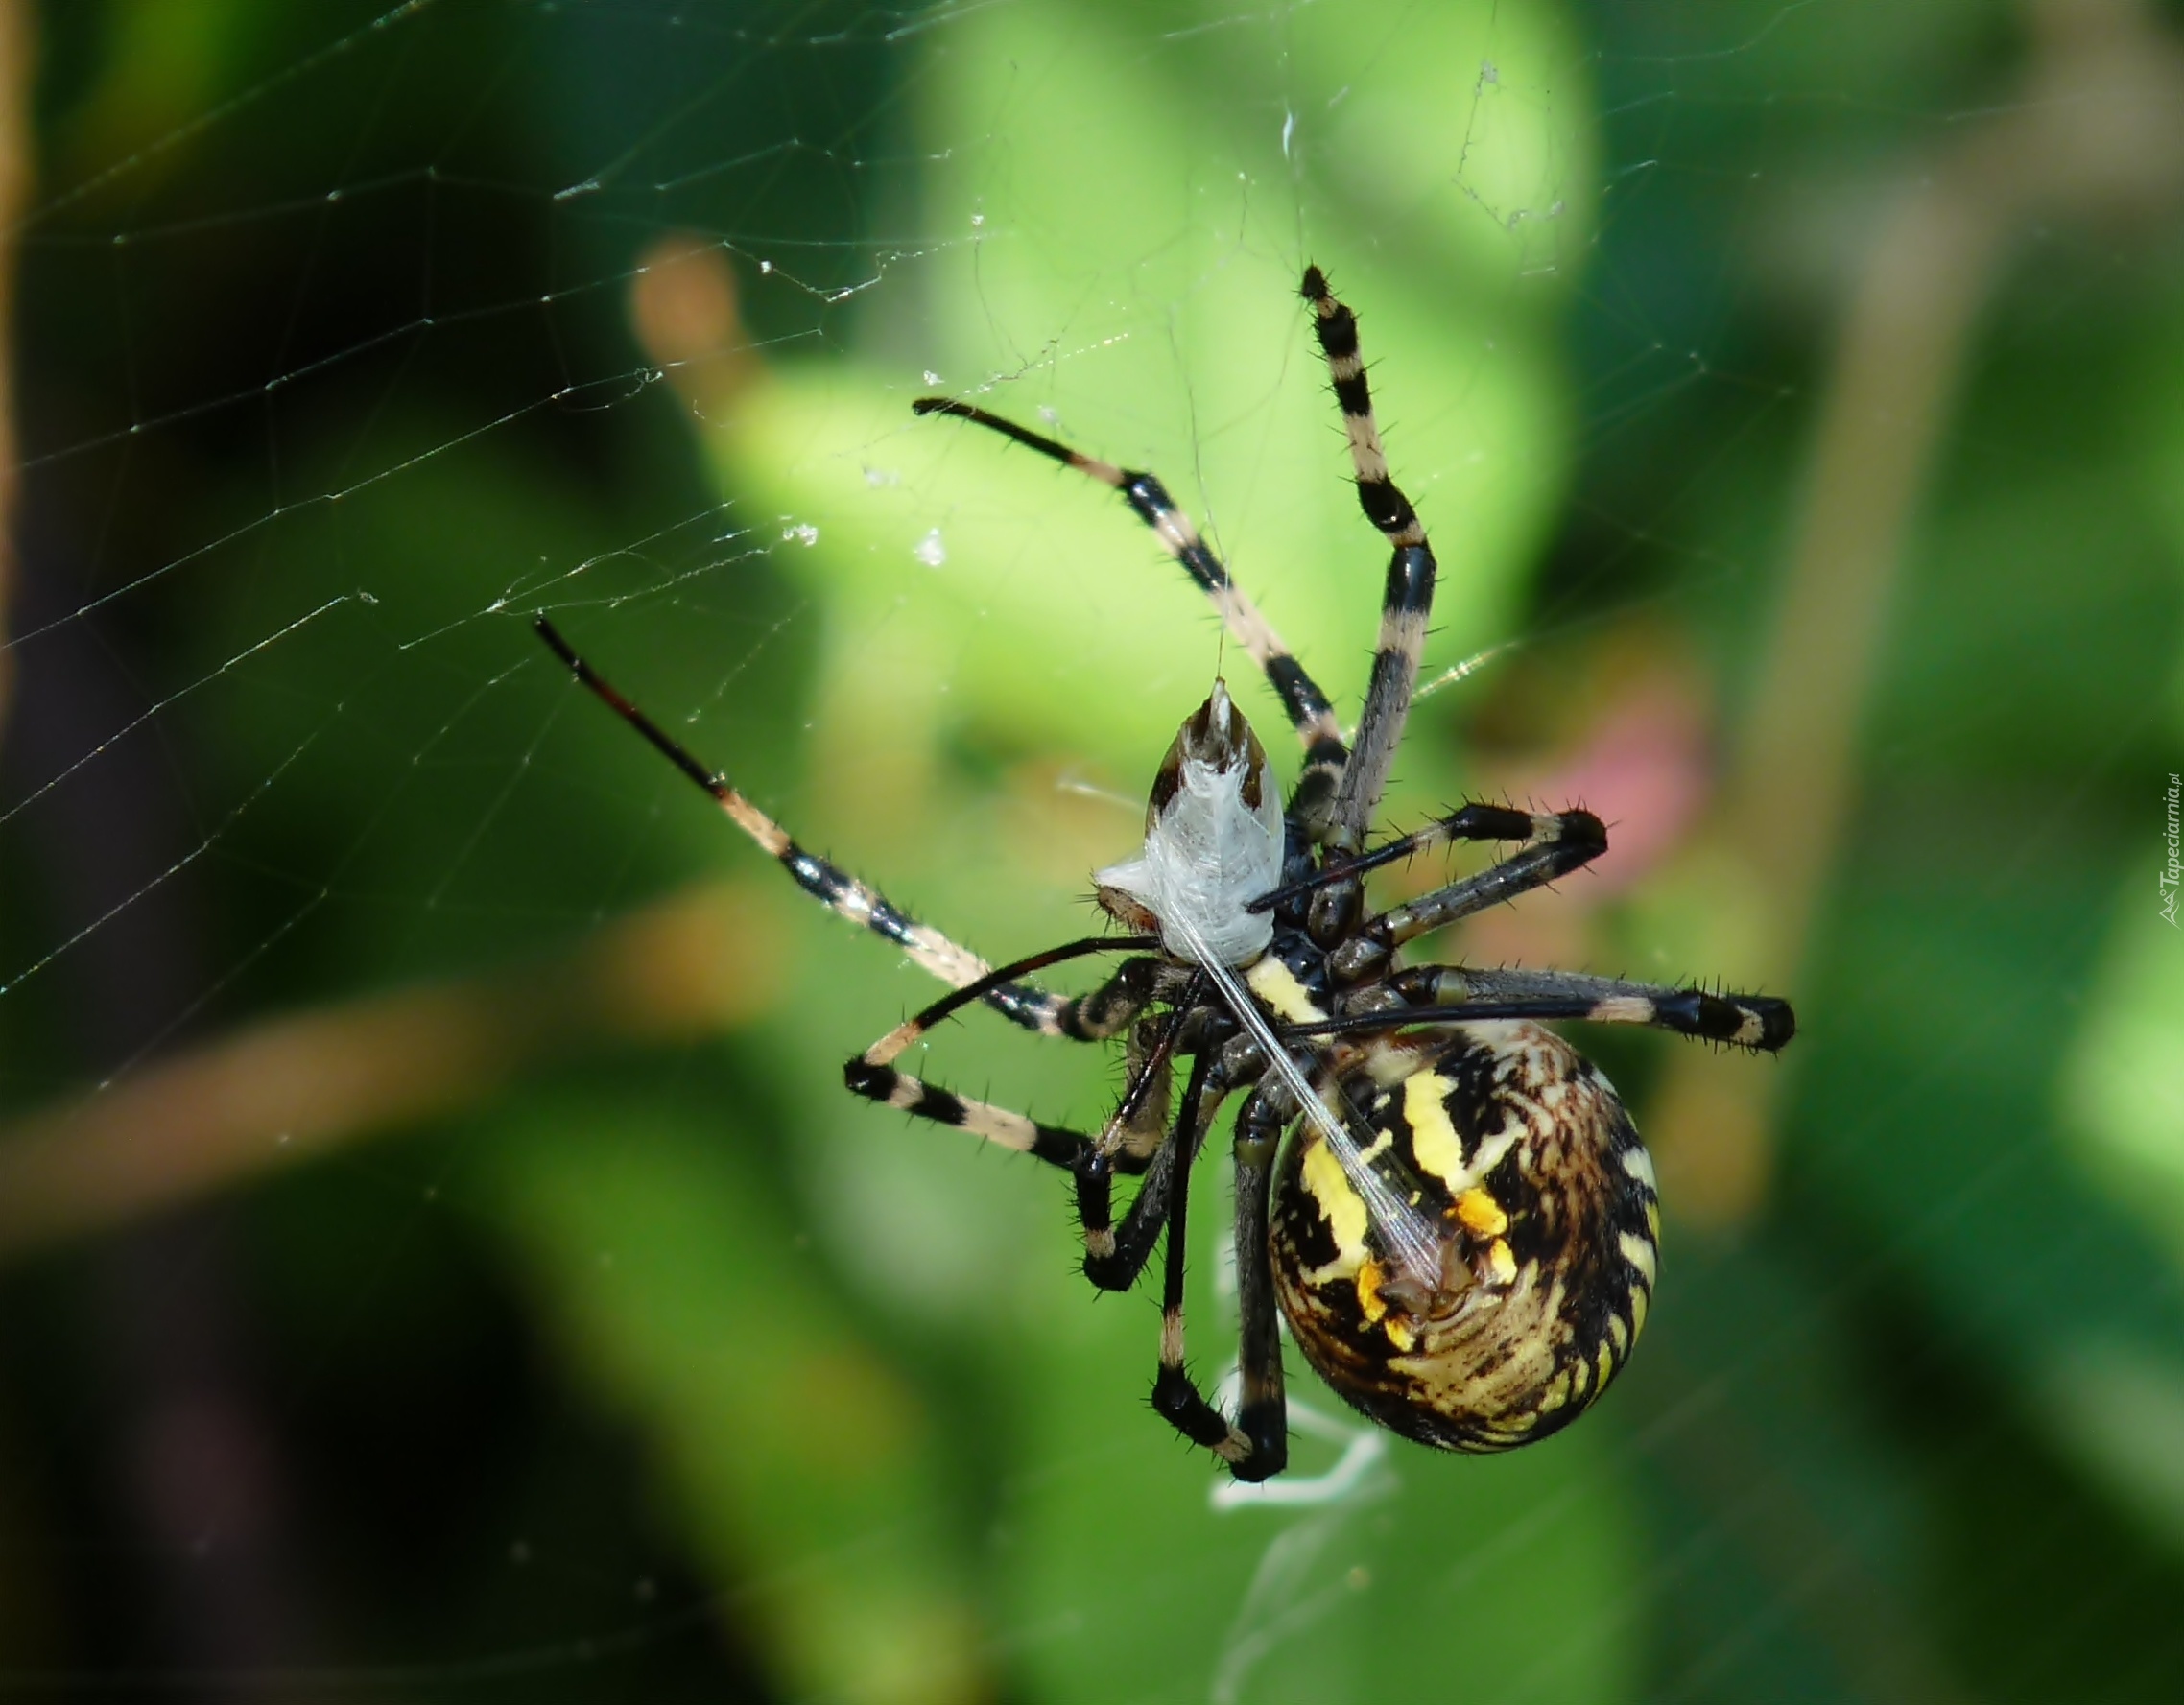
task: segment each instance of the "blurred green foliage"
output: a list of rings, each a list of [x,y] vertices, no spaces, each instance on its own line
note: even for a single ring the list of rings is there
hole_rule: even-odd
[[[907,402],[960,391],[1167,479],[1327,685],[1353,696],[1365,672],[1380,571],[1292,292],[1311,257],[1360,310],[1392,453],[1447,565],[1431,666],[1515,639],[1522,651],[1422,710],[1389,805],[1400,820],[1484,784],[1469,736],[1583,697],[1619,638],[1706,660],[1728,740],[1786,550],[1842,294],[1880,192],[2017,86],[2023,18],[1984,0],[1912,8],[1335,3],[1264,14],[1149,1],[878,14],[844,6],[77,0],[41,9],[36,212],[19,232],[22,553],[0,940],[10,1105],[26,1110],[268,1017],[575,949],[681,881],[773,882],[791,943],[753,1019],[714,1041],[535,1060],[490,1101],[9,1271],[0,1357],[0,1679],[372,1693],[891,1700],[2147,1699],[2175,1671],[2184,1572],[2184,951],[2156,915],[2162,787],[2184,754],[2184,318],[2176,230],[2049,226],[2004,276],[1904,562],[1882,680],[1862,727],[1860,801],[1795,996],[1805,1032],[1780,1070],[1782,1170],[1765,1215],[1733,1236],[1677,1223],[1646,1348],[1584,1426],[1509,1459],[1444,1460],[1397,1445],[1355,1495],[1324,1508],[1213,1507],[1214,1473],[1148,1411],[1157,1312],[1083,1286],[1056,1180],[842,1097],[839,1064],[930,993],[918,974],[812,908],[537,650],[523,618],[549,608],[604,669],[798,832],[996,959],[1082,932],[1084,871],[1128,845],[1145,777],[1221,651],[1212,618],[1106,492]],[[674,232],[719,246],[739,286],[747,380],[711,409],[631,338],[629,292]],[[1737,978],[1753,903],[1700,872],[1633,893],[1601,932],[1642,971]],[[1054,1119],[1097,1119],[1117,1068],[969,1021],[935,1047],[935,1077]],[[1210,1378],[1227,1356],[1217,1155],[1196,1200],[1193,1359]],[[1607,1037],[1598,1050],[1643,1112],[1667,1039]],[[226,1416],[225,1468],[186,1454],[188,1415]]]

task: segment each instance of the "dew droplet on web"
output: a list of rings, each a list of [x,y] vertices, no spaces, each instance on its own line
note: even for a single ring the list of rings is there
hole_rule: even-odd
[[[927,567],[938,569],[947,561],[947,552],[939,530],[936,528],[928,532],[913,548],[913,555]]]
[[[801,523],[785,528],[781,536],[784,541],[795,541],[808,548],[817,544],[819,535],[819,529],[811,523]]]

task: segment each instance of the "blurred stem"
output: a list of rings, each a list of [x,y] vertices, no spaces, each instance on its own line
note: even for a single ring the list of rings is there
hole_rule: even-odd
[[[1888,201],[1852,293],[1824,394],[1782,596],[1752,672],[1756,687],[1723,789],[1720,839],[1769,895],[1769,924],[1754,981],[1770,991],[1794,993],[1824,887],[1842,847],[1856,791],[1856,753],[1897,580],[1938,441],[1960,391],[1975,324],[2034,213],[2140,226],[2165,216],[2184,196],[2184,59],[2143,0],[2032,0],[2026,10],[2032,48],[2023,96],[1937,162],[1914,165]],[[1779,1077],[1694,1050],[1676,1055],[1652,1112],[1667,1190],[1683,1215],[1700,1223],[1740,1224],[1763,1204],[1770,1173],[1769,1107]]]
[[[15,285],[18,240],[34,180],[31,119],[36,45],[30,0],[0,0],[0,732],[5,729],[14,678],[12,651],[5,645],[12,628],[19,452],[14,421],[13,341],[15,330]]]
[[[777,896],[740,885],[709,885],[668,899],[605,927],[568,956],[510,972],[409,989],[264,1022],[139,1069],[89,1097],[0,1125],[0,1260],[71,1237],[105,1232],[221,1191],[294,1160],[320,1157],[344,1144],[470,1108],[522,1072],[566,1057],[575,1049],[675,1041],[711,1034],[751,1016],[776,996],[785,954]]]

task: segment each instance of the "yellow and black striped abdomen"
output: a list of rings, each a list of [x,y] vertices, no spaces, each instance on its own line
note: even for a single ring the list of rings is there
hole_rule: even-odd
[[[1438,1273],[1405,1270],[1390,1237],[1322,1137],[1309,1126],[1291,1137],[1276,1182],[1270,1235],[1277,1292],[1300,1348],[1336,1391],[1372,1419],[1426,1445],[1469,1452],[1496,1452],[1546,1436],[1581,1413],[1620,1369],[1646,1316],[1656,1270],[1657,1203],[1651,1164],[1612,1085],[1559,1036],[1527,1022],[1469,1025],[1427,1049],[1391,1045],[1341,1080],[1363,1157],[1391,1194],[1370,1193],[1409,1206],[1439,1248]]]

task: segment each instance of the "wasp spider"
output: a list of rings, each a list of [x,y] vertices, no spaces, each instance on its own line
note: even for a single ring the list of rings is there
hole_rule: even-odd
[[[1365,840],[1408,716],[1436,581],[1436,560],[1413,508],[1389,476],[1352,316],[1312,267],[1301,284],[1342,414],[1362,509],[1391,546],[1376,657],[1354,736],[1154,476],[1093,459],[969,403],[930,396],[913,406],[986,428],[1115,489],[1213,603],[1229,633],[1262,670],[1302,745],[1301,777],[1283,802],[1264,749],[1221,681],[1182,725],[1156,775],[1138,855],[1096,873],[1098,903],[1124,931],[1069,942],[997,969],[808,850],[615,691],[541,618],[537,629],[577,678],[656,746],[823,905],[891,941],[954,989],[846,1063],[854,1094],[1032,1155],[1069,1173],[1082,1228],[1085,1275],[1101,1289],[1129,1289],[1166,1233],[1155,1409],[1245,1481],[1280,1473],[1288,1456],[1280,1317],[1315,1370],[1364,1414],[1410,1438],[1443,1449],[1488,1453],[1545,1437],[1577,1417],[1616,1375],[1645,1320],[1656,1273],[1657,1204],[1652,1165],[1610,1083],[1541,1019],[1639,1024],[1750,1050],[1780,1050],[1795,1028],[1786,1002],[1556,972],[1402,963],[1406,942],[1582,866],[1605,851],[1603,824],[1581,808],[1545,815],[1476,802],[1368,851]],[[1041,1036],[1125,1044],[1128,1077],[1118,1107],[1096,1133],[1059,1128],[917,1079],[894,1063],[940,1021],[975,1002]],[[1182,1301],[1191,1167],[1222,1106],[1234,1097],[1235,1241],[1241,1319],[1241,1404],[1230,1416],[1187,1373]],[[1377,913],[1363,897],[1367,872],[1460,841],[1513,847],[1489,868]],[[1099,989],[1070,999],[1026,980],[1044,967],[1095,953],[1128,956]],[[1118,1173],[1141,1179],[1118,1222],[1111,1189]]]

